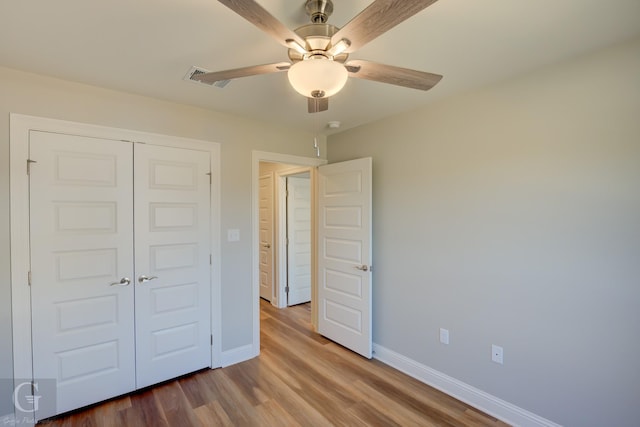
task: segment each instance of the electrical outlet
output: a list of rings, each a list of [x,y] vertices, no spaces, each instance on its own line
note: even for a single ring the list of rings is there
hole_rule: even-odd
[[[492,345],[492,361],[499,364],[503,365],[503,348],[500,346],[496,345]]]
[[[449,344],[449,331],[446,329],[440,328],[440,342],[444,344]]]

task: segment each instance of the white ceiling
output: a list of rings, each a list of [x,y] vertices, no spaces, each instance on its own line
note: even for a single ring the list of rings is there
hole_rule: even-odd
[[[257,76],[234,80],[223,89],[182,80],[193,65],[213,71],[287,60],[286,49],[215,0],[0,0],[0,65],[12,68],[154,97],[311,131],[327,132],[326,122],[334,120],[342,121],[342,130],[425,105],[435,100],[528,71],[559,60],[632,38],[640,34],[640,0],[441,0],[350,55],[351,59],[363,59],[440,74],[445,76],[435,88],[426,92],[351,78],[343,91],[331,98],[329,111],[312,115],[307,113],[306,99],[289,87],[285,73]],[[260,0],[261,5],[291,29],[308,23],[303,0]],[[334,0],[335,11],[328,21],[340,28],[372,1],[362,0]]]

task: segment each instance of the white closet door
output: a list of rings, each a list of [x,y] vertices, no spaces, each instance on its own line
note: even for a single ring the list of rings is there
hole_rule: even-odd
[[[203,368],[211,366],[210,295],[210,172],[209,156],[205,153],[192,150],[135,144],[135,230],[136,344],[137,388],[143,387]]]
[[[135,390],[134,342],[134,285],[124,278],[133,279],[133,243],[132,144],[75,136],[31,131],[30,136],[30,158],[36,162],[31,164],[30,183],[30,215],[32,298],[33,374],[35,379],[56,379],[57,414]],[[35,419],[42,419],[56,414],[38,409]]]

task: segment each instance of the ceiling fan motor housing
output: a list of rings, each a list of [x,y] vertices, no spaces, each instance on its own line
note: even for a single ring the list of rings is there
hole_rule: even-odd
[[[309,53],[308,55],[303,54],[294,49],[288,49],[288,55],[290,59],[294,63],[305,59],[305,56],[318,55],[330,56],[325,52],[331,48],[331,37],[340,29],[330,24],[315,24],[311,23],[300,27],[293,31],[306,41],[305,47]],[[341,53],[332,57],[333,61],[344,63],[348,58],[348,53]]]

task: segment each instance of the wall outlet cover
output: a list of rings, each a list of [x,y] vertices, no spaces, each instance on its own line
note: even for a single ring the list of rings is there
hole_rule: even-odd
[[[441,328],[440,329],[440,342],[444,344],[449,344],[449,332],[447,329]]]
[[[496,345],[492,345],[492,361],[499,364],[503,365],[503,348],[500,346]]]

